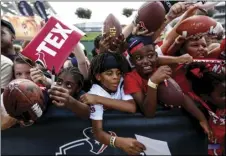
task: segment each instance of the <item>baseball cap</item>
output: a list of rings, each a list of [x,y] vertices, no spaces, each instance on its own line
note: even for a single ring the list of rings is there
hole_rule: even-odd
[[[1,19],[1,25],[2,25],[8,28],[8,30],[9,28],[11,32],[15,35],[15,30],[12,24],[9,22],[5,20]]]
[[[138,50],[139,49],[145,46],[145,45],[154,44],[151,37],[149,36],[134,36],[130,38],[128,42],[128,53],[131,54]]]

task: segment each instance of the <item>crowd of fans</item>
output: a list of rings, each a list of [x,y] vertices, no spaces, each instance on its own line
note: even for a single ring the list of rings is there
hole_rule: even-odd
[[[134,22],[123,28],[122,35],[123,37],[116,39],[115,46],[117,47],[115,51],[109,51],[110,41],[111,37],[107,34],[97,36],[94,41],[93,58],[89,61],[84,46],[79,42],[65,62],[60,73],[58,74],[54,85],[51,85],[51,81],[50,72],[41,65],[32,61],[20,53],[26,45],[24,42],[23,47],[14,44],[15,39],[15,31],[11,23],[1,19],[1,94],[12,79],[28,79],[39,85],[45,96],[45,103],[48,108],[45,113],[48,114],[48,110],[52,107],[58,107],[57,111],[73,112],[79,117],[91,120],[94,134],[97,140],[104,144],[119,148],[130,154],[138,154],[145,150],[145,146],[133,138],[126,138],[122,136],[112,136],[103,130],[103,114],[105,110],[110,109],[131,113],[140,112],[146,117],[154,118],[158,103],[157,92],[158,85],[171,77],[179,84],[184,93],[184,103],[181,107],[193,115],[199,122],[204,131],[208,136],[210,144],[218,144],[221,146],[217,149],[209,149],[208,154],[213,155],[223,155],[225,142],[225,70],[219,71],[213,71],[208,63],[193,62],[193,59],[212,59],[225,60],[225,49],[219,53],[217,50],[225,40],[224,29],[220,29],[216,34],[209,34],[188,39],[176,33],[176,28],[180,22],[189,17],[197,14],[198,7],[192,5],[185,7],[186,2],[178,2],[171,8],[166,16],[166,20],[157,32],[139,31],[139,25],[134,25]],[[17,125],[26,126],[30,126],[35,122],[31,121],[27,123],[18,120],[9,116],[6,111],[1,96],[1,129],[5,130]],[[164,29],[169,27],[170,22],[179,17],[178,23],[166,31]],[[166,103],[165,107],[175,107]]]

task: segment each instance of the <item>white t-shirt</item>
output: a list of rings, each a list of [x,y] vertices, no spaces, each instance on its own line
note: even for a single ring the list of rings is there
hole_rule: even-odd
[[[93,84],[89,92],[88,93],[108,98],[120,100],[125,100],[125,101],[133,99],[134,98],[130,95],[125,95],[123,88],[123,79],[121,79],[121,80],[118,87],[116,92],[111,94],[110,94],[106,91],[99,85],[95,84]],[[90,105],[90,119],[95,120],[102,120],[103,118],[103,114],[104,110],[103,105],[99,104],[93,104],[95,105]]]
[[[9,83],[12,79],[13,73],[13,62],[8,58],[3,55],[1,55],[1,88],[4,89]]]
[[[0,106],[1,111],[1,115],[4,116],[8,116],[8,114],[6,110],[5,111],[5,107],[3,101],[3,92],[1,95],[1,108]]]
[[[163,54],[161,48],[157,45],[156,44],[155,51],[157,52],[158,56],[162,56]]]

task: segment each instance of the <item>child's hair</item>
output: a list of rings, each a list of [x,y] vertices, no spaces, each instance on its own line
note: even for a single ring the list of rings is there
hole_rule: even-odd
[[[192,84],[192,88],[193,90],[198,96],[202,94],[209,95],[214,89],[217,85],[225,81],[225,77],[224,74],[218,74],[214,72],[209,70],[208,64],[202,63],[191,63],[188,67],[187,69],[186,76],[191,82]]]
[[[14,65],[17,64],[27,64],[31,67],[34,67],[35,66],[35,62],[24,56],[20,54],[14,58]]]
[[[94,40],[94,47],[98,49],[99,49],[99,43],[102,38],[102,35],[98,35]]]
[[[78,80],[78,83],[81,88],[83,87],[84,83],[84,77],[83,76],[77,67],[66,67],[68,68],[64,68],[59,72],[58,76],[62,74],[62,73],[66,73],[71,75],[74,79],[74,80]]]
[[[126,71],[125,65],[126,61],[124,55],[123,57],[120,53],[116,53],[106,52],[95,56],[92,60],[91,62],[89,74],[90,80],[93,82],[91,83],[95,83],[99,84],[98,80],[96,80],[96,74],[99,74],[106,70],[108,67],[105,66],[113,66],[117,68],[123,73],[127,72]],[[109,59],[110,58],[112,59]]]

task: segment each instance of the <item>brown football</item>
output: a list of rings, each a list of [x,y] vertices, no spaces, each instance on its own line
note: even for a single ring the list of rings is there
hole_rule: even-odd
[[[138,13],[136,21],[136,23],[141,25],[141,28],[148,29],[150,33],[151,32],[154,32],[159,29],[162,24],[163,24],[165,17],[166,12],[164,7],[162,3],[157,1],[146,2],[138,9]]]
[[[110,45],[110,50],[113,50],[114,51],[116,47],[112,44],[117,36],[118,38],[122,32],[122,28],[120,23],[118,19],[112,14],[109,14],[105,20],[104,22],[102,31],[102,35],[107,34],[111,36],[112,38],[110,42],[111,42]]]
[[[157,94],[158,101],[159,101],[163,104],[177,106],[182,106],[184,103],[184,95],[181,88],[180,87],[176,82],[176,81],[171,78],[170,77],[167,81],[168,86],[166,86],[164,82],[163,82],[158,85]]]
[[[9,115],[19,120],[27,121],[32,120],[34,121],[41,117],[45,109],[44,100],[44,96],[40,88],[33,82],[29,80],[25,79],[16,79],[12,81],[8,84],[8,86],[4,89],[3,98],[3,102],[6,110]]]
[[[212,32],[216,25],[217,24],[215,20],[214,19],[207,16],[199,15],[194,15],[196,16],[192,16],[182,21],[179,25],[176,30],[177,33],[185,37],[188,37],[196,35],[196,36],[199,35],[201,36]]]

